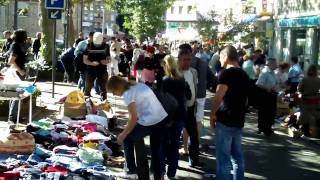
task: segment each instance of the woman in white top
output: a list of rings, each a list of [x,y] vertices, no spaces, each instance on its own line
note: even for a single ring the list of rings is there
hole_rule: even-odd
[[[120,144],[124,144],[125,157],[128,169],[130,174],[135,173],[137,168],[135,161],[134,152],[134,143],[138,141],[143,139],[145,136],[150,135],[150,140],[152,160],[151,161],[154,174],[154,179],[161,179],[160,146],[162,135],[161,131],[163,130],[166,122],[165,120],[168,115],[154,93],[147,85],[126,80],[118,76],[112,76],[108,81],[107,90],[115,95],[119,96],[123,96],[124,102],[128,109],[129,115],[129,119],[127,124],[124,130],[118,135],[117,142]]]

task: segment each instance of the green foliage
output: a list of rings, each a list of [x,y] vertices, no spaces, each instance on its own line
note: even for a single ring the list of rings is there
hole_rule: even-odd
[[[0,0],[0,6],[2,6],[6,5],[9,1],[10,0]]]
[[[196,23],[195,22],[195,27],[198,31],[199,34],[203,40],[215,39],[217,37],[218,29],[219,21],[216,20],[218,15],[215,10],[212,10],[208,12],[207,15],[198,14],[198,18],[199,17]]]
[[[161,32],[165,27],[165,22],[163,17],[168,7],[170,7],[174,0],[151,0],[153,1],[147,0],[106,0],[107,7],[120,13],[124,16],[124,26],[129,32],[129,34],[140,40],[144,39],[148,37],[155,37],[157,33]]]

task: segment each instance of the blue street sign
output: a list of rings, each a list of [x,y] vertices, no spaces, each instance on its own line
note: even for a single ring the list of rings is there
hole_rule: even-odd
[[[56,9],[48,9],[48,18],[51,19],[61,19],[62,17],[62,10]]]
[[[65,0],[46,0],[46,9],[64,9],[65,7]]]

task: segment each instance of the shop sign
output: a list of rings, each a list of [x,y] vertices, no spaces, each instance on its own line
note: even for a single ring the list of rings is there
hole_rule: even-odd
[[[282,27],[308,27],[319,26],[320,24],[320,16],[311,16],[309,17],[298,18],[286,19],[280,19],[279,22],[279,26]]]

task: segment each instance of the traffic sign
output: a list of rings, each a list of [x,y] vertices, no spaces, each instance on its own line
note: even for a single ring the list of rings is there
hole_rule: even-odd
[[[65,7],[65,0],[46,0],[46,9],[64,9]]]
[[[62,17],[62,10],[56,9],[48,9],[48,15],[49,19],[61,19]]]

